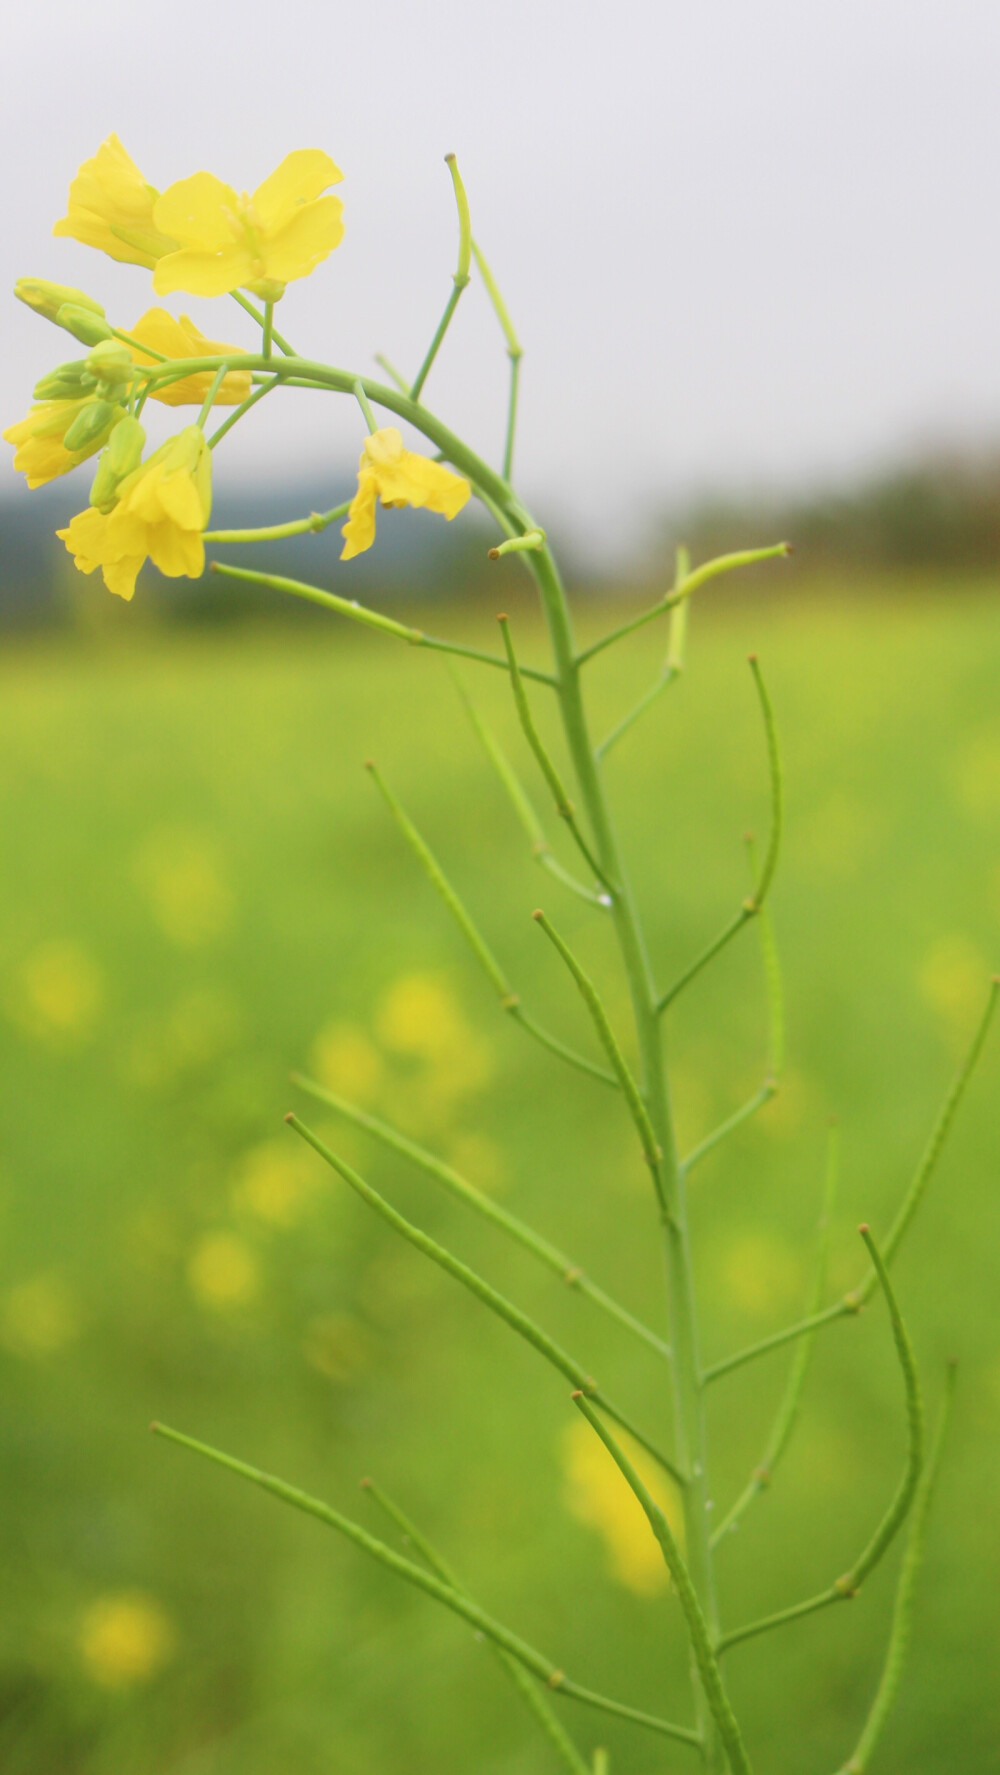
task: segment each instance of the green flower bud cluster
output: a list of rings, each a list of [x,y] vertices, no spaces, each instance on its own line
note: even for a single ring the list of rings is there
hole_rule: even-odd
[[[103,306],[84,292],[73,287],[56,284],[43,279],[21,278],[15,285],[14,294],[36,312],[68,331],[82,343],[92,347],[113,338],[112,328],[106,319]]]
[[[103,513],[111,512],[117,500],[119,483],[139,466],[145,442],[145,432],[139,421],[126,413],[114,427],[99,460],[97,471],[90,490],[90,504]]]

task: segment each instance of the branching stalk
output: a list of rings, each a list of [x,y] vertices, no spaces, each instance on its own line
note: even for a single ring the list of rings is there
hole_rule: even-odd
[[[537,1683],[531,1680],[521,1662],[509,1651],[494,1640],[487,1640],[488,1645],[530,1711],[564,1767],[576,1775],[592,1775],[589,1767],[565,1731],[555,1712]],[[364,1479],[361,1486],[370,1498],[399,1529],[404,1539],[437,1576],[454,1590],[468,1596],[447,1562],[388,1495],[370,1479]]]
[[[928,1514],[953,1404],[956,1366],[952,1363],[948,1366],[945,1393],[931,1449],[914,1504],[912,1519],[898,1581],[888,1646],[881,1677],[866,1723],[853,1754],[838,1775],[864,1775],[896,1701],[909,1648],[916,1589],[922,1567]]]
[[[867,1247],[889,1311],[894,1342],[904,1381],[908,1431],[907,1461],[896,1492],[878,1526],[851,1568],[827,1589],[813,1597],[720,1637],[716,1649],[720,1653],[747,1639],[806,1616],[836,1602],[852,1599],[883,1557],[905,1521],[915,1497],[922,1469],[924,1437],[922,1399],[913,1351],[883,1259],[867,1225],[858,1228]]]
[[[662,1357],[669,1358],[669,1346],[590,1279],[582,1267],[432,1153],[381,1120],[306,1077],[295,1074],[292,1080],[303,1090],[417,1165],[470,1207],[497,1226],[536,1257],[569,1288],[580,1293]]]
[[[338,1156],[292,1113],[285,1117],[286,1122],[332,1167],[376,1213],[414,1246],[462,1284],[533,1347],[567,1379],[627,1431],[681,1486],[686,1481],[676,1465],[608,1399],[593,1378],[530,1318],[448,1250],[401,1215],[345,1161]]]
[[[551,1689],[612,1716],[622,1718],[668,1738],[697,1745],[697,1736],[688,1730],[601,1695],[569,1680],[561,1669],[444,1580],[407,1559],[330,1506],[279,1479],[164,1424],[151,1424],[153,1433],[186,1448],[244,1478],[335,1530],[390,1570],[441,1603],[489,1639],[506,1650]]]

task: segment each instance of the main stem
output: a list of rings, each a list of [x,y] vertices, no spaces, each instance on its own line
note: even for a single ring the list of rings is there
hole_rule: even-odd
[[[554,560],[546,548],[530,555],[530,567],[541,593],[554,658],[557,693],[565,735],[603,871],[610,885],[613,919],[629,987],[640,1060],[640,1087],[663,1155],[661,1173],[665,1206],[661,1218],[667,1276],[677,1463],[689,1477],[683,1493],[687,1564],[713,1639],[719,1629],[710,1550],[704,1403],[684,1183],[680,1171],[666,1078],[661,1021],[657,1011],[655,991],[638,917],[622,862],[586,718],[568,604]],[[727,1761],[697,1673],[692,1664],[705,1769],[713,1775],[723,1775]]]

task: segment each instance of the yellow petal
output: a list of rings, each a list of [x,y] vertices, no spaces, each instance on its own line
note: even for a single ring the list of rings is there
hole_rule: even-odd
[[[90,573],[101,563],[107,552],[107,518],[92,507],[73,517],[67,528],[56,532],[57,537],[63,541],[69,553],[74,556],[74,563],[81,572]]]
[[[422,506],[451,520],[467,504],[471,490],[468,482],[442,465],[406,451],[404,465],[412,488],[409,503],[414,506]]]
[[[340,559],[344,561],[351,559],[371,546],[375,538],[375,517],[377,497],[376,479],[372,472],[362,469],[359,478],[358,490],[350,506],[347,520],[342,529],[344,545]]]
[[[236,227],[237,195],[233,189],[210,173],[200,172],[170,185],[153,206],[153,219],[157,229],[175,239],[180,247],[216,254],[232,244]]]
[[[252,203],[263,229],[269,234],[282,229],[291,219],[297,208],[316,199],[330,185],[342,181],[343,174],[328,154],[321,150],[307,149],[290,152],[272,174],[259,185],[253,195]]]
[[[199,578],[204,568],[204,547],[200,531],[196,533],[179,528],[170,521],[152,527],[149,532],[147,544],[149,557],[165,576]]]
[[[137,575],[145,559],[144,555],[123,557],[113,562],[105,563],[102,569],[104,582],[108,590],[127,601],[131,601],[134,594]]]
[[[192,249],[169,254],[160,259],[154,271],[153,284],[156,294],[166,294],[176,290],[207,297],[225,294],[250,282],[257,273],[257,263],[246,245],[230,244],[224,251],[213,253]]]
[[[163,308],[155,307],[146,311],[130,330],[132,337],[163,357],[174,358],[221,355],[239,351],[240,347],[206,338],[187,315],[178,320]],[[167,386],[160,392],[154,391],[152,397],[167,405],[203,404],[213,378],[213,371],[195,373]],[[235,371],[227,374],[215,398],[214,405],[237,405],[251,393],[250,372]],[[156,361],[149,353],[133,349],[132,356],[135,363],[146,364]]]
[[[115,135],[109,136],[93,158],[83,163],[70,186],[67,216],[56,223],[52,232],[58,236],[68,236],[100,249],[119,262],[151,266],[170,241],[158,241],[153,226],[153,205],[156,194],[148,184]],[[148,237],[142,246],[126,243],[112,231],[117,228]]]
[[[329,195],[307,204],[297,212],[280,231],[267,239],[266,260],[267,277],[283,284],[308,274],[330,254],[343,238],[344,228],[342,220],[343,204],[339,198]]]

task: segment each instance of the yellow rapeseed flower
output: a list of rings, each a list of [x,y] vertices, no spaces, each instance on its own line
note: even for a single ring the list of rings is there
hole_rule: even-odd
[[[163,254],[172,251],[177,243],[157,231],[152,212],[158,193],[145,180],[114,133],[101,146],[93,158],[83,163],[70,185],[67,215],[53,226],[55,236],[68,236],[105,252],[115,260],[151,268]]]
[[[223,356],[240,351],[239,347],[207,339],[188,316],[182,315],[178,320],[163,308],[153,307],[146,311],[130,330],[130,336],[161,356],[170,359]],[[205,371],[192,374],[165,386],[153,386],[150,397],[168,405],[201,405],[207,394],[215,372]],[[237,405],[248,397],[251,391],[250,371],[231,371],[225,376],[213,403],[217,405]],[[132,350],[133,361],[147,366],[157,360],[150,354]]]
[[[80,1624],[79,1647],[83,1662],[91,1678],[105,1689],[120,1690],[148,1681],[168,1662],[175,1649],[176,1638],[172,1622],[159,1602],[153,1597],[141,1591],[125,1591],[99,1596],[86,1611]]]
[[[366,438],[359,465],[358,488],[342,531],[345,543],[340,559],[347,561],[370,547],[374,541],[376,505],[380,497],[384,506],[425,507],[451,521],[465,505],[470,495],[470,483],[443,466],[406,449],[398,428],[386,426]]]
[[[121,409],[103,401],[99,404],[106,409],[105,421],[81,449],[69,450],[64,443],[65,435],[80,414],[97,407],[97,397],[92,393],[77,399],[46,401],[33,407],[25,419],[7,428],[1,436],[15,447],[14,468],[26,474],[28,488],[36,488],[66,473],[101,449],[121,413]]]
[[[202,535],[211,511],[211,456],[201,430],[194,424],[179,432],[118,485],[118,502],[107,515],[91,507],[74,517],[66,530],[57,531],[81,572],[90,573],[100,565],[108,590],[130,601],[138,572],[147,556],[168,577],[199,577],[205,564]]]
[[[181,289],[207,298],[245,287],[271,301],[280,297],[287,282],[307,275],[338,245],[343,235],[341,199],[321,193],[344,177],[329,155],[320,150],[307,149],[291,152],[252,194],[237,192],[210,173],[201,172],[171,185],[154,203],[154,222],[158,231],[175,239],[178,249],[158,260],[153,281],[158,295]]]

